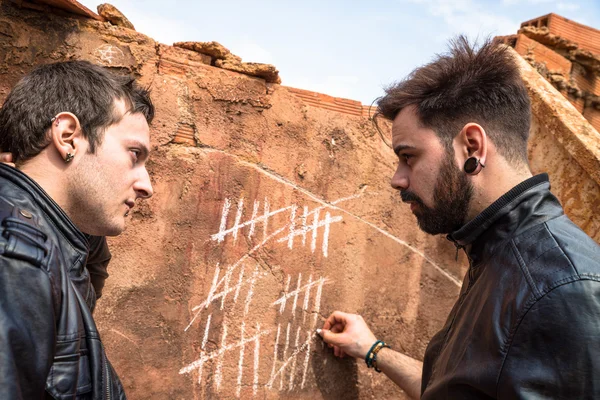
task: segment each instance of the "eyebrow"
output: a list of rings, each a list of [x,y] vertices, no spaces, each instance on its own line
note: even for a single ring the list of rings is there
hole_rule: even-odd
[[[148,147],[143,143],[140,141],[135,139],[131,139],[126,142],[128,146],[132,146],[138,147],[141,153],[141,157],[139,158],[146,159],[149,155],[150,151]]]
[[[394,148],[394,153],[398,156],[401,151],[408,150],[416,150],[416,147],[408,145],[399,145],[395,147]]]

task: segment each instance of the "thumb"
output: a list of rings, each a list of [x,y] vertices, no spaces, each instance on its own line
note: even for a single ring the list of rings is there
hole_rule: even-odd
[[[339,338],[340,334],[338,333],[334,333],[329,330],[325,329],[317,329],[317,334],[319,334],[326,343],[336,345],[340,342]]]

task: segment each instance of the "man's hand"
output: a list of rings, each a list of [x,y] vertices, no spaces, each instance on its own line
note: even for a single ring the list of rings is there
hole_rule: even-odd
[[[376,338],[360,315],[351,314],[335,311],[326,321],[322,329],[316,331],[329,346],[334,348],[334,354],[339,357],[344,357],[345,354],[364,360],[368,352],[377,339]],[[422,362],[388,348],[382,348],[377,355],[377,367],[413,399],[419,399],[421,392],[421,379],[423,366]]]
[[[353,357],[364,359],[371,346],[376,342],[376,338],[360,315],[348,314],[340,311],[336,311],[329,316],[324,325],[318,332],[325,342],[334,349],[334,354],[339,357],[343,357],[347,354]]]
[[[15,167],[15,164],[13,162],[13,157],[12,153],[6,152],[0,152],[0,163],[3,163],[8,165],[12,167]]]

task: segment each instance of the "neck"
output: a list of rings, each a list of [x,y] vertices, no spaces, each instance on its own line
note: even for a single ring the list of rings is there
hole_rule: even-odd
[[[40,154],[20,165],[17,165],[17,168],[34,180],[67,214],[68,206],[67,202],[68,196],[68,192],[66,189],[66,182],[67,178],[65,172],[65,166],[64,161],[57,156],[52,155],[46,148]]]
[[[474,180],[474,184],[475,188],[465,223],[470,221],[482,212],[504,194],[523,181],[532,177],[531,172],[527,166],[517,168],[510,166],[504,161],[497,164],[495,169],[492,165],[486,167]]]

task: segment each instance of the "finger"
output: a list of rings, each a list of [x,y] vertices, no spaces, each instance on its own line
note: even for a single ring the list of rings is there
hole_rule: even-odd
[[[321,336],[325,343],[331,344],[335,346],[336,345],[341,344],[341,338],[342,334],[338,333],[334,333],[329,330],[321,329],[316,332]]]
[[[331,329],[329,328],[337,323],[344,325],[346,324],[347,318],[350,314],[345,313],[340,311],[335,311],[329,316],[324,325],[324,329]]]
[[[335,322],[332,324],[325,322],[325,324],[323,324],[323,329],[325,329],[329,331],[334,331],[332,332],[337,333],[341,332],[340,327],[343,331],[344,330],[344,326],[342,324]]]
[[[345,327],[343,325],[339,324],[335,324],[335,325],[331,327],[330,331],[334,333],[339,333],[343,332]]]

